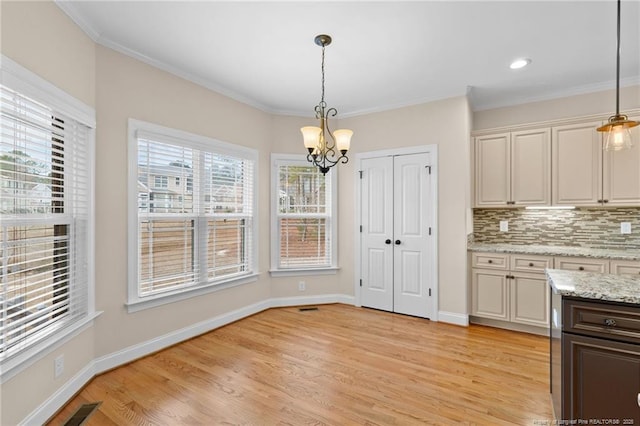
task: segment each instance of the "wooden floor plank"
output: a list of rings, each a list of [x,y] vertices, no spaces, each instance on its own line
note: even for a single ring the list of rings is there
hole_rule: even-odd
[[[544,337],[480,326],[459,327],[406,316],[338,304],[320,306],[317,311],[300,311],[296,308],[271,309],[213,331],[96,377],[50,421],[50,425],[60,425],[83,403],[103,401],[98,410],[88,421],[88,425],[180,425],[184,424],[327,425],[361,424],[372,425],[403,425],[420,424],[529,425],[552,418],[549,394],[549,342]]]

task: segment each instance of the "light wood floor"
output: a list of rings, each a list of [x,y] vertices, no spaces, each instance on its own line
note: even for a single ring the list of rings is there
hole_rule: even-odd
[[[234,323],[96,377],[50,422],[54,425],[62,424],[83,403],[103,401],[99,409],[88,421],[87,425],[178,425],[189,424],[210,425],[233,424],[256,425],[343,425],[484,424],[489,425],[512,424],[535,425],[552,418],[549,394],[548,338],[480,326],[459,327],[401,315],[337,304],[319,306],[319,310],[302,312],[295,308],[272,309]]]

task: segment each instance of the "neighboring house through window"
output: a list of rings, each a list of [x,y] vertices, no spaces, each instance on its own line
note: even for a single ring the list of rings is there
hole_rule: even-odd
[[[130,245],[129,310],[136,310],[177,300],[194,293],[210,291],[256,279],[256,212],[255,171],[257,154],[255,150],[226,143],[180,131],[134,120],[129,121],[130,140],[130,192]],[[150,189],[145,183],[152,179],[156,185]]]
[[[272,233],[272,261],[271,270],[273,275],[306,272],[316,273],[321,272],[334,272],[337,267],[336,238],[336,204],[335,169],[324,175],[303,156],[294,155],[272,154]]]

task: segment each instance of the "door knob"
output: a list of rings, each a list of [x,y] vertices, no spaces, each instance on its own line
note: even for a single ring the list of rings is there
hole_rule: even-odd
[[[399,240],[395,240],[395,244],[398,245],[402,244],[401,243],[401,241]]]
[[[391,244],[391,240],[390,239],[386,239],[385,242],[385,244]]]

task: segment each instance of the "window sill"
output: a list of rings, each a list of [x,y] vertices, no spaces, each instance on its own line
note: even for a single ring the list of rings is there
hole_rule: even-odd
[[[184,300],[206,294],[229,288],[257,281],[258,273],[244,276],[226,281],[208,284],[203,285],[170,293],[165,293],[129,301],[125,304],[128,313],[132,313],[147,309],[156,307]]]
[[[310,268],[288,269],[273,269],[269,271],[272,277],[299,276],[326,275],[335,275],[340,268],[338,267],[325,267],[323,268]]]
[[[89,313],[85,318],[75,323],[63,328],[59,331],[28,349],[24,353],[8,359],[1,364],[0,384],[3,383],[17,375],[36,362],[60,347],[93,325],[94,321],[102,312]]]

